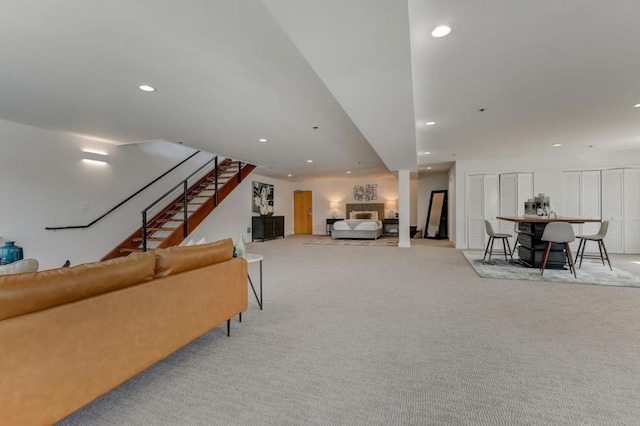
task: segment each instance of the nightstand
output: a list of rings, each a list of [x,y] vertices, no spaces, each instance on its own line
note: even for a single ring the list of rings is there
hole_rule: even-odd
[[[333,227],[333,224],[337,221],[345,220],[342,218],[327,218],[326,221],[326,235],[331,235]]]
[[[383,221],[383,235],[387,236],[391,235],[398,236],[399,228],[399,218],[384,218]]]

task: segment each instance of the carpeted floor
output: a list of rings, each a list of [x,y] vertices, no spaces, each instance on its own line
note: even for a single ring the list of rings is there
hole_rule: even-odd
[[[480,277],[486,278],[520,280],[569,283],[580,284],[591,284],[611,286],[640,287],[640,276],[620,269],[614,266],[612,271],[608,266],[603,266],[601,260],[585,259],[580,268],[576,267],[577,278],[567,269],[546,269],[541,276],[539,268],[531,268],[518,262],[516,256],[515,261],[505,261],[504,256],[494,254],[490,262],[483,260],[484,251],[463,251],[464,255]]]
[[[480,278],[459,251],[438,241],[411,240],[412,248],[303,245],[304,237],[289,237],[247,246],[250,252],[264,254],[264,311],[259,311],[253,296],[242,323],[233,320],[231,337],[224,336],[225,326],[221,326],[65,419],[63,425],[471,425],[639,425],[640,415],[640,289]],[[640,256],[615,258],[616,265],[639,269]],[[249,273],[257,275],[257,265],[251,264]]]
[[[364,246],[398,246],[398,237],[388,237],[382,236],[375,240],[371,239],[334,239],[330,236],[313,236],[301,242],[305,244],[328,245],[341,245]]]

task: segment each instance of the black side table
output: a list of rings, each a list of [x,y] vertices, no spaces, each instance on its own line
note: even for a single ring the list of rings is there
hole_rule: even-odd
[[[386,236],[393,235],[398,236],[399,230],[399,218],[387,218],[383,219],[383,234]],[[392,234],[392,230],[394,231]]]
[[[345,220],[342,218],[327,218],[326,221],[326,235],[331,235],[333,227],[333,224],[337,221]]]

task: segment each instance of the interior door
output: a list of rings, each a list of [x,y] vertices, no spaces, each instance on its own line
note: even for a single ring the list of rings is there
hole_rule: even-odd
[[[468,249],[480,249],[484,248],[484,235],[483,192],[483,175],[472,175],[467,177],[467,220],[468,218],[467,228],[468,236],[467,234]]]
[[[581,207],[582,191],[582,172],[580,171],[563,172],[563,184],[562,215],[569,217],[582,217]],[[580,242],[576,240],[570,244],[571,253],[577,253],[577,249]],[[574,230],[574,234],[578,235],[582,233],[580,225],[576,224],[571,224]]]
[[[518,216],[518,188],[519,176],[515,173],[510,173],[508,174],[501,174],[499,177],[499,198],[500,216],[514,217]],[[514,228],[514,223],[505,221],[500,221],[496,227],[497,220],[491,220],[493,226],[496,231],[513,235],[515,235]],[[502,240],[498,240],[494,246],[494,248],[502,248]],[[509,242],[512,248],[515,242],[515,237],[512,237]],[[492,216],[490,219],[494,219]]]
[[[299,190],[294,192],[294,234],[312,234],[313,213],[312,206],[312,191],[305,191]]]
[[[623,224],[624,234],[624,253],[629,254],[635,254],[640,253],[640,170],[636,169],[624,169],[623,198],[623,202],[624,208],[623,212],[624,220]]]
[[[489,220],[494,230],[499,231],[497,216],[499,216],[500,201],[499,192],[499,175],[483,175],[483,217],[482,229],[485,245],[489,237],[486,234],[486,229],[484,224],[484,220]],[[496,250],[502,249],[502,240],[495,241],[494,248]],[[484,244],[481,248],[485,248]]]
[[[602,202],[602,220],[609,220],[609,225],[608,232],[604,242],[609,253],[623,253],[624,244],[623,223],[623,173],[622,169],[615,169],[611,170],[602,170],[602,188],[601,192]]]
[[[600,171],[583,171],[580,191],[581,195],[581,204],[580,217],[592,219],[601,219],[601,194],[600,196],[601,184]],[[600,222],[590,222],[580,225],[580,234],[587,235],[591,235],[596,234],[599,230],[600,226]],[[598,243],[588,241],[586,247],[586,252],[599,253]]]

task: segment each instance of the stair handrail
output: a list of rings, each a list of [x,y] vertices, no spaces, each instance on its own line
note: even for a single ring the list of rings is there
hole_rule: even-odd
[[[215,177],[215,201],[217,206],[218,182],[217,173],[219,156],[216,155],[206,162],[196,170],[161,196],[141,212],[142,216],[142,251],[146,253],[147,247],[147,239],[148,235],[147,224],[147,213],[149,210],[171,194],[182,185],[183,188],[183,192],[182,190],[184,209],[183,228],[183,234],[185,238],[188,234],[188,189],[188,181],[204,169],[213,162],[215,162],[214,170],[216,170]]]
[[[158,181],[177,168],[196,155],[202,151],[198,150],[174,166],[134,193],[102,215],[88,224],[86,225],[63,226],[61,227],[45,227],[46,230],[80,229],[88,228],[90,227],[108,215],[145,190]]]

